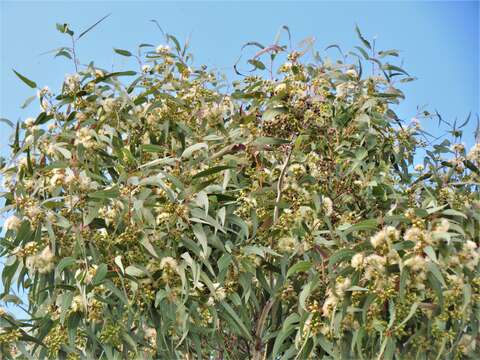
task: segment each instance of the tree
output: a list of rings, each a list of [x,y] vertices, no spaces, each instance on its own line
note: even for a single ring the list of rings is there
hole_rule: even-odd
[[[3,309],[0,315],[0,344],[4,358],[101,359],[437,359],[478,358],[477,342],[480,315],[479,236],[480,204],[478,197],[480,144],[467,151],[459,142],[462,126],[451,128],[452,140],[429,146],[430,138],[416,121],[409,123],[399,119],[391,107],[404,97],[397,85],[413,79],[403,69],[386,61],[399,55],[395,50],[379,51],[356,29],[361,45],[346,55],[335,61],[321,58],[317,52],[310,62],[302,60],[312,44],[308,40],[295,50],[278,42],[267,47],[255,42],[246,44],[260,49],[249,61],[254,75],[244,76],[236,65],[238,79],[225,91],[227,80],[205,67],[193,68],[191,54],[173,35],[165,34],[166,46],[139,45],[137,56],[126,50],[114,49],[120,56],[137,57],[141,71],[110,72],[78,62],[73,46],[60,49],[62,55],[73,59],[78,72],[66,77],[62,88],[55,94],[45,87],[37,92],[43,112],[17,124],[11,146],[12,153],[3,166],[5,210],[12,213],[4,225],[6,232],[1,241],[1,255],[8,259],[2,273],[3,301],[21,301],[12,294],[12,286],[28,290],[27,318],[17,319]],[[65,24],[56,27],[73,38],[74,32]],[[26,84],[36,89],[36,83],[16,72]],[[435,117],[422,110],[417,118]],[[419,152],[426,155],[418,166]]]

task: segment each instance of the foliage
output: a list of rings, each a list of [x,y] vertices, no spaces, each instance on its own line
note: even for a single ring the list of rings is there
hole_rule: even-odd
[[[397,84],[413,79],[402,69],[385,61],[398,55],[397,50],[379,51],[357,31],[362,44],[345,56],[342,52],[340,61],[323,60],[317,52],[311,62],[302,61],[312,44],[307,40],[295,51],[290,46],[249,44],[261,50],[247,62],[257,71],[265,69],[266,75],[247,75],[229,85],[221,76],[203,66],[193,69],[191,53],[174,36],[166,34],[167,46],[139,45],[138,54],[115,48],[117,55],[137,58],[142,71],[107,72],[90,64],[81,66],[71,48],[62,48],[80,70],[67,78],[57,95],[45,88],[38,91],[42,112],[17,124],[9,156],[3,169],[5,212],[10,212],[0,250],[7,261],[2,273],[4,302],[22,302],[13,293],[15,287],[28,290],[27,317],[19,320],[1,309],[0,345],[5,358],[102,359],[305,359],[430,359],[479,358],[477,342],[480,313],[479,237],[480,203],[478,199],[480,145],[468,151],[458,141],[462,127],[453,127],[454,144],[446,140],[431,147],[417,120],[410,124],[398,118],[391,107],[404,97]],[[74,37],[67,24],[57,26],[61,32]],[[27,85],[37,87],[33,81],[17,73]],[[422,163],[415,166],[419,152],[425,155]],[[278,69],[272,64],[286,55]],[[417,117],[434,117],[422,110]],[[131,77],[127,86],[119,81]]]

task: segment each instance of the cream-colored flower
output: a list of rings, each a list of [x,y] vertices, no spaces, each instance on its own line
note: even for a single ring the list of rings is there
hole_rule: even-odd
[[[326,216],[331,216],[333,213],[333,204],[332,200],[328,197],[324,197],[323,199],[322,206],[324,212]]]
[[[362,253],[358,253],[354,255],[351,260],[351,265],[354,269],[358,270],[363,267],[365,258],[363,254]]]
[[[73,74],[71,75],[67,75],[65,78],[64,82],[66,89],[72,92],[80,88],[80,76],[77,74]]]
[[[388,226],[383,229],[373,236],[371,237],[370,241],[373,247],[376,248],[382,245],[387,243],[391,243],[399,238],[399,231],[395,229],[395,228],[391,226]]]
[[[178,265],[177,261],[173,258],[169,256],[162,258],[160,262],[160,268],[163,270],[168,269],[177,272],[178,270]]]
[[[352,68],[353,69],[349,69],[346,71],[346,75],[347,75],[353,78],[357,78],[358,76],[358,74],[356,70]]]
[[[453,149],[451,150],[457,153],[462,153],[465,149],[465,145],[460,143],[455,143],[457,144],[453,144],[451,148]]]
[[[275,87],[274,92],[275,94],[280,95],[285,93],[287,89],[287,85],[284,83],[280,83]]]
[[[82,144],[86,149],[91,148],[95,146],[95,138],[94,140],[95,133],[93,130],[86,127],[81,127],[76,133],[75,145],[77,145]]]
[[[279,239],[278,244],[278,249],[280,252],[284,252],[286,253],[291,252],[295,249],[296,245],[296,241],[294,237],[288,236],[287,236]]]
[[[156,53],[164,55],[169,53],[170,51],[170,46],[168,45],[158,45],[156,49]]]
[[[422,164],[417,164],[414,169],[416,170],[414,171],[421,172],[424,170],[424,165]]]
[[[337,295],[337,296],[342,297],[344,296],[347,289],[351,287],[351,280],[350,278],[346,278],[342,280],[337,280],[336,284],[335,285],[335,291]]]
[[[467,157],[468,160],[473,161],[480,161],[480,143],[476,143],[469,151],[466,157]]]
[[[20,227],[21,223],[21,219],[15,215],[12,215],[6,219],[4,223],[4,227],[7,231],[10,230],[17,231]]]
[[[441,219],[440,223],[437,223],[434,229],[434,232],[437,233],[445,233],[449,231],[450,225],[449,221],[447,219],[443,218],[444,219]]]
[[[226,297],[226,291],[224,287],[220,286],[220,283],[213,283],[213,286],[215,290],[214,293],[214,297],[216,301],[221,301],[225,299]]]
[[[27,257],[26,264],[29,269],[33,271],[37,271],[42,274],[47,273],[53,270],[54,266],[54,255],[49,247],[47,246],[38,254]]]
[[[421,240],[423,237],[423,232],[420,228],[416,227],[411,227],[405,232],[404,236],[404,240],[408,241],[412,241],[415,242]]]
[[[329,291],[329,294],[324,303],[322,307],[322,312],[325,317],[330,318],[338,303],[339,303],[339,299],[335,296]]]
[[[424,270],[426,265],[426,261],[424,257],[419,255],[418,255],[411,257],[404,261],[404,265],[410,268],[414,271],[417,271]]]
[[[86,305],[84,299],[81,295],[77,295],[72,298],[71,308],[72,312],[84,312],[86,308]]]
[[[43,88],[37,91],[37,97],[40,98],[46,95],[50,92],[48,86],[44,86]]]
[[[118,103],[116,99],[112,98],[108,98],[104,100],[102,105],[103,105],[104,110],[108,113],[110,113],[116,110]]]

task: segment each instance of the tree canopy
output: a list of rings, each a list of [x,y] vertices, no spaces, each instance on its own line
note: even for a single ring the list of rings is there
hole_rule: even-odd
[[[137,58],[139,70],[112,72],[79,62],[73,46],[60,49],[56,55],[73,59],[77,72],[67,76],[59,91],[39,87],[19,72],[15,72],[26,85],[37,89],[41,113],[16,124],[11,144],[11,155],[2,163],[5,209],[9,214],[0,243],[0,254],[5,257],[2,301],[21,303],[14,289],[24,289],[28,294],[24,318],[17,318],[0,308],[0,348],[4,358],[105,359],[436,359],[478,358],[480,304],[479,245],[480,202],[478,198],[480,145],[467,150],[461,142],[462,124],[449,127],[451,140],[437,141],[420,127],[423,120],[450,125],[438,115],[420,110],[413,122],[398,118],[392,107],[405,97],[399,86],[414,78],[395,64],[397,50],[380,51],[356,29],[361,44],[345,55],[336,44],[326,51],[341,54],[334,61],[313,51],[311,38],[294,48],[281,42],[291,34],[285,26],[272,46],[251,42],[245,46],[259,51],[248,61],[248,74],[236,65],[237,80],[231,81],[205,66],[194,67],[191,53],[173,35],[165,34],[165,45],[140,44],[136,53],[114,48],[118,56]],[[74,32],[64,23],[56,27],[74,40]]]

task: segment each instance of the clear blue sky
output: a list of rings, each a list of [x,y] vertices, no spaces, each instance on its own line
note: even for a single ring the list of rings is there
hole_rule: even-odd
[[[127,59],[113,53],[112,48],[133,49],[141,42],[162,43],[163,37],[149,19],[157,19],[164,30],[183,40],[191,33],[192,47],[197,63],[204,63],[231,71],[231,67],[239,55],[241,46],[248,41],[254,40],[267,44],[272,41],[279,27],[284,24],[290,27],[295,43],[308,36],[315,36],[318,50],[334,42],[347,50],[358,43],[353,29],[356,22],[368,38],[376,36],[379,48],[399,48],[405,68],[420,80],[403,86],[407,99],[399,110],[399,115],[408,120],[415,114],[417,105],[427,105],[431,109],[437,109],[447,119],[464,119],[469,112],[479,113],[479,2],[388,2],[278,2],[190,2],[64,1],[0,1],[1,27],[0,116],[15,120],[38,113],[38,104],[33,104],[23,111],[19,108],[23,101],[34,92],[17,79],[10,69],[15,68],[42,86],[47,85],[54,89],[60,85],[65,73],[73,72],[73,65],[65,58],[52,59],[52,55],[38,56],[43,52],[68,44],[68,39],[55,30],[55,22],[68,22],[77,32],[86,28],[107,13],[113,13],[109,18],[81,40],[78,45],[79,58],[85,62],[93,60],[102,67],[120,69],[136,65]],[[0,154],[5,153],[9,128],[0,122]],[[473,144],[473,121],[466,132],[466,144]],[[425,126],[433,132],[438,132],[435,122]]]
[[[277,31],[283,25],[289,25],[295,43],[308,36],[317,38],[316,48],[320,50],[335,42],[347,51],[359,43],[353,30],[356,22],[367,38],[377,37],[378,48],[386,49],[395,48],[400,50],[404,68],[420,80],[402,87],[408,98],[398,110],[400,117],[409,120],[416,112],[416,107],[426,105],[432,110],[437,109],[445,119],[452,120],[457,116],[461,121],[470,113],[479,114],[479,2],[392,2],[388,1],[378,2],[273,2],[193,2],[61,1],[0,1],[0,68],[0,116],[14,121],[38,114],[38,104],[33,104],[25,110],[20,109],[23,100],[36,93],[15,77],[11,70],[13,68],[35,81],[40,86],[48,85],[52,89],[58,89],[66,73],[73,73],[73,65],[65,58],[52,59],[52,55],[38,56],[43,52],[69,44],[68,39],[55,29],[55,22],[67,22],[79,33],[107,13],[113,13],[109,18],[81,40],[78,45],[79,58],[83,63],[93,60],[101,67],[117,70],[136,65],[127,59],[113,53],[112,47],[134,50],[142,42],[158,44],[164,41],[158,30],[149,20],[156,19],[166,31],[175,35],[182,41],[191,34],[191,48],[196,57],[196,63],[222,68],[231,75],[231,67],[239,56],[241,47],[245,42],[254,40],[266,44],[272,42]],[[9,128],[0,122],[0,154],[6,154]],[[471,147],[475,124],[471,123],[465,131],[465,142]],[[437,123],[424,124],[428,130],[438,134]]]

